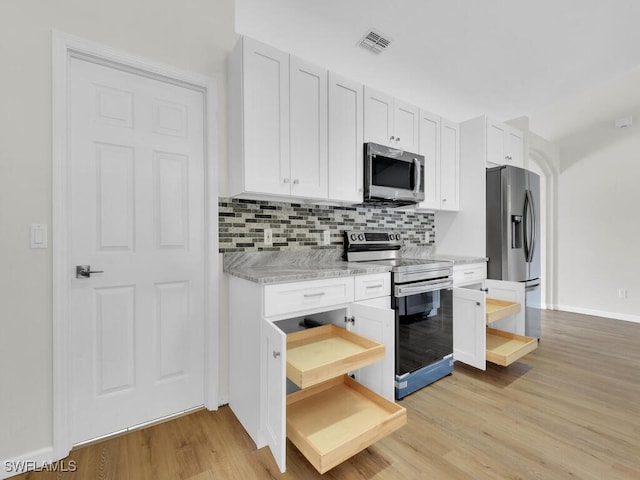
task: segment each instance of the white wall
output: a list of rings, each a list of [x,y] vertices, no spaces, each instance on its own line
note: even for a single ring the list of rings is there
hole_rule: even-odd
[[[546,133],[547,138],[554,140],[560,148],[558,199],[557,302],[560,309],[636,321],[640,321],[640,256],[637,252],[640,235],[640,126],[640,69],[588,91],[579,93],[547,110],[531,116],[531,130]],[[615,129],[614,119],[633,114],[636,123],[626,129]],[[619,288],[627,289],[627,299],[618,298]]]
[[[55,29],[155,61],[215,78],[218,84],[218,108],[220,176],[226,178],[226,56],[235,42],[232,0],[191,0],[184,2],[172,0],[57,0],[3,0],[0,9],[0,61],[2,68],[0,79],[1,104],[0,125],[0,336],[2,343],[0,350],[0,459],[12,458],[50,446],[52,442],[52,279],[52,250],[29,250],[29,227],[31,223],[51,224],[51,129],[51,31]],[[221,182],[220,193],[225,194],[227,182]]]

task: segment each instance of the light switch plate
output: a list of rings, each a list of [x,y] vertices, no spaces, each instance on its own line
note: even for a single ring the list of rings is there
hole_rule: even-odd
[[[33,249],[44,249],[48,248],[48,226],[45,224],[32,224],[30,231],[30,247]]]

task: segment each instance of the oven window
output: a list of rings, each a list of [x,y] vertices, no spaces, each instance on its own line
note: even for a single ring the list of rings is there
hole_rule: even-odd
[[[396,374],[409,373],[443,358],[453,352],[453,329],[452,290],[448,289],[434,291],[396,298],[396,358]]]
[[[415,187],[414,182],[413,163],[377,155],[372,161],[372,184],[378,186],[408,190],[413,190]]]

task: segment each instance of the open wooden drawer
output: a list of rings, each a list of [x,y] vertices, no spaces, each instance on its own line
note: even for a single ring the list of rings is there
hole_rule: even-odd
[[[320,473],[324,473],[407,423],[406,408],[387,400],[368,389],[346,375],[343,375],[310,388],[290,394],[287,398],[287,436],[291,441]]]
[[[490,298],[486,298],[486,323],[488,324],[518,313],[521,308],[520,303]]]
[[[508,332],[490,328],[486,328],[486,360],[502,366],[507,366],[511,364],[537,348],[538,342],[536,338],[518,335]]]
[[[334,325],[325,325],[293,333],[287,335],[287,357],[286,374],[289,379],[299,387],[303,389],[374,363],[383,359],[385,352],[384,345],[373,341]]]

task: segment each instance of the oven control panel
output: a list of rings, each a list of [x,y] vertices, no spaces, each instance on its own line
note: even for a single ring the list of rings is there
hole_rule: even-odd
[[[392,249],[396,245],[402,245],[402,237],[400,233],[396,231],[345,231],[345,247],[355,244],[362,245],[385,245]]]

